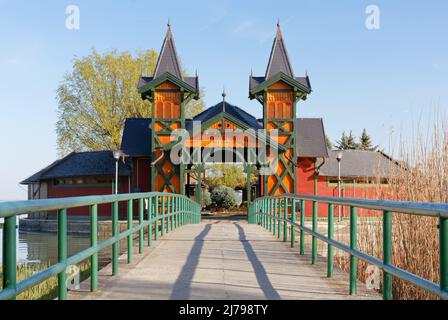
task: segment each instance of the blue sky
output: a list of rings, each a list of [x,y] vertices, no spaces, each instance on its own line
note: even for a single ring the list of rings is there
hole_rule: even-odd
[[[298,106],[299,117],[323,117],[328,135],[333,139],[338,138],[343,130],[352,130],[358,135],[365,126],[376,143],[387,149],[391,130],[407,134],[414,123],[433,114],[436,107],[443,113],[448,110],[448,1],[419,1],[302,1],[182,1],[104,0],[88,1],[74,0],[8,1],[0,0],[0,115],[0,200],[26,199],[25,187],[19,187],[18,182],[57,159],[55,127],[57,117],[56,90],[64,73],[70,70],[74,57],[87,55],[93,47],[102,52],[113,48],[124,51],[153,48],[159,51],[166,29],[166,22],[170,16],[178,53],[190,73],[198,70],[201,86],[205,86],[205,101],[208,106],[220,101],[223,85],[227,92],[227,100],[260,118],[262,105],[248,99],[248,77],[252,67],[255,75],[264,75],[275,31],[276,19],[280,18],[283,34],[296,76],[304,75],[307,69],[315,92]],[[80,30],[72,31],[65,28],[66,7],[73,4],[80,7]],[[380,8],[380,30],[369,30],[365,27],[366,7],[373,3]]]

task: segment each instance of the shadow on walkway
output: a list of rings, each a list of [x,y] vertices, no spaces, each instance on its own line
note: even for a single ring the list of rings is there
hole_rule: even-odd
[[[199,262],[199,260],[203,246],[203,242],[205,238],[211,229],[211,224],[207,224],[202,232],[195,238],[193,246],[189,254],[186,262],[182,268],[181,272],[174,285],[170,298],[170,300],[184,300],[189,299],[191,292],[191,284],[194,274]]]
[[[260,261],[257,256],[251,244],[247,240],[244,230],[241,226],[234,222],[235,227],[238,229],[239,235],[239,239],[241,242],[248,258],[251,263],[256,276],[257,281],[265,296],[269,300],[280,300],[281,298],[277,291],[274,288],[268,277],[265,269]]]

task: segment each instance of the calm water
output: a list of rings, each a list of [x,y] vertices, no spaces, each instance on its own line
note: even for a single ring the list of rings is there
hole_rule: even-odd
[[[35,262],[47,263],[51,265],[57,263],[58,249],[57,234],[37,233],[29,233],[17,231],[17,261],[20,263],[37,263]],[[71,256],[89,247],[90,245],[90,237],[87,235],[68,235],[68,256]],[[100,265],[105,265],[110,261],[111,253],[111,249],[110,247],[99,252],[99,261]],[[3,231],[0,227],[0,262],[2,261]],[[122,253],[126,249],[124,245],[120,245],[120,250]],[[1,224],[4,221],[0,221]]]

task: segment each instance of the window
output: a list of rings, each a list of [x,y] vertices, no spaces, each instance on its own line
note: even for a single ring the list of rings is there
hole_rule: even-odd
[[[375,178],[341,178],[341,186],[347,188],[359,187],[360,188],[365,187],[372,188],[378,186],[385,187],[389,186],[389,184],[387,179],[383,179],[379,180]],[[327,180],[327,186],[330,187],[337,187],[338,185],[338,178],[336,177],[328,177]]]
[[[92,187],[107,186],[111,186],[115,179],[111,178],[62,178],[60,179],[55,179],[53,183],[54,187]]]

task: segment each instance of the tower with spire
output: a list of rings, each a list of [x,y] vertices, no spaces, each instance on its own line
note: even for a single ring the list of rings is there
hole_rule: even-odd
[[[263,124],[268,134],[274,130],[278,130],[277,141],[287,149],[279,155],[279,163],[277,167],[277,172],[273,175],[263,177],[263,182],[262,186],[264,195],[275,195],[285,193],[296,193],[297,188],[296,169],[297,154],[296,145],[296,118],[297,102],[301,100],[305,100],[311,92],[311,86],[308,75],[304,77],[296,77],[292,67],[278,21],[277,28],[265,74],[264,76],[253,76],[252,71],[249,80],[249,98],[258,100],[263,106]]]
[[[184,76],[182,70],[180,62],[177,54],[170,21],[168,21],[167,30],[166,34],[156,65],[153,76],[151,77],[142,76],[139,81],[138,89],[143,99],[148,99],[152,103],[151,138],[151,190],[153,191],[178,193],[185,194],[184,179],[185,168],[183,164],[178,165],[174,165],[170,159],[169,152],[165,152],[170,145],[171,133],[177,129],[185,129],[185,106],[192,99],[199,99],[199,87],[197,75],[193,77]]]

